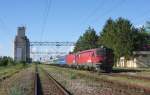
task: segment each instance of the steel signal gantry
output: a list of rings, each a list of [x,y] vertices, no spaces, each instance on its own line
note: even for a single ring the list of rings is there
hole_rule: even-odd
[[[48,54],[46,55],[51,54],[66,54],[66,52],[29,52],[32,54],[39,54],[43,55],[41,54],[45,55]]]
[[[75,42],[30,42],[30,46],[75,46]]]

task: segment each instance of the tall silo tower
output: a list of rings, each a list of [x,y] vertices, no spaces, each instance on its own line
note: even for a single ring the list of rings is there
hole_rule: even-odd
[[[25,34],[25,27],[18,27],[17,34],[15,38],[14,47],[14,59],[17,61],[24,61],[29,62],[30,60],[30,44],[29,40]]]

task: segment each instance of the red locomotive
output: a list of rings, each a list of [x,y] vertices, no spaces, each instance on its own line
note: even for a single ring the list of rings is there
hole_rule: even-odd
[[[89,68],[95,68],[96,70],[100,70],[111,71],[114,63],[114,58],[113,51],[110,49],[102,47],[103,48],[98,48],[94,49],[86,50],[72,54],[68,54],[66,57],[66,63],[70,66],[80,67]]]

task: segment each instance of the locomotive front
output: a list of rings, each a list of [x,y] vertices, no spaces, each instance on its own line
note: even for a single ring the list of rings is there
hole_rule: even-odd
[[[97,49],[96,50],[96,55],[97,55],[99,59],[99,63],[98,61],[99,64],[96,64],[96,69],[99,70],[105,70],[103,71],[110,72],[111,71],[114,64],[114,57],[113,50],[108,48],[99,48]]]

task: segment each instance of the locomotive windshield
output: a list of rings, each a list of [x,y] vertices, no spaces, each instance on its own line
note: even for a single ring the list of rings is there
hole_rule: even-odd
[[[96,50],[96,55],[105,55],[106,49],[104,48],[100,48]]]
[[[112,49],[104,48],[100,48],[96,50],[96,55],[111,56],[113,56],[113,50]]]

